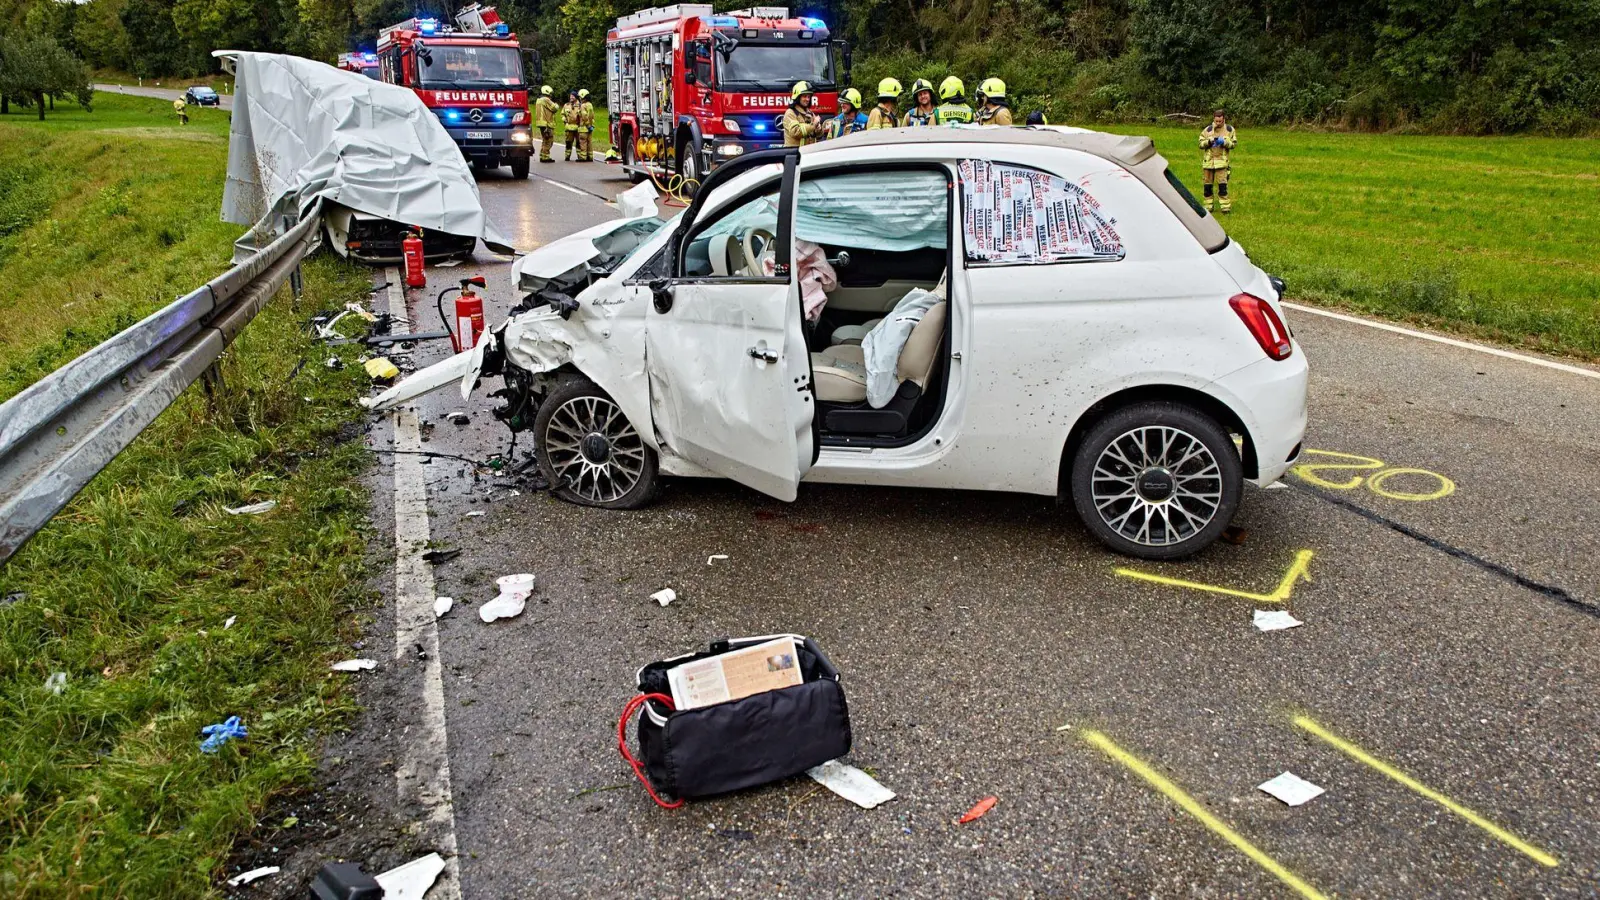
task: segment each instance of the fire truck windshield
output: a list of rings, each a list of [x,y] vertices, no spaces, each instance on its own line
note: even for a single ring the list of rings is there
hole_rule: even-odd
[[[523,85],[520,53],[513,47],[464,46],[436,43],[428,45],[429,54],[421,59],[421,86],[427,88],[501,88]]]
[[[823,44],[805,45],[759,45],[740,43],[728,53],[720,56],[717,77],[718,86],[727,89],[788,91],[795,82],[804,80],[819,88],[831,88],[833,84],[832,61],[828,46]]]

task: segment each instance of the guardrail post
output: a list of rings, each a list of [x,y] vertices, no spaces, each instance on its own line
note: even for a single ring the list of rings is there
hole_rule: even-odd
[[[303,298],[303,275],[301,266],[297,264],[290,274],[290,284],[294,299],[298,301]]]

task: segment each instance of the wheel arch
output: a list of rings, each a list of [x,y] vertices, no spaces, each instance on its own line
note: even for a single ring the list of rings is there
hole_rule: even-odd
[[[1083,412],[1070,430],[1060,458],[1057,497],[1063,499],[1071,497],[1071,468],[1072,460],[1089,431],[1099,420],[1119,409],[1142,402],[1170,402],[1191,406],[1215,419],[1225,430],[1242,438],[1241,463],[1245,478],[1255,478],[1259,470],[1257,458],[1251,434],[1243,419],[1226,402],[1197,388],[1168,384],[1149,384],[1125,388],[1098,400]]]

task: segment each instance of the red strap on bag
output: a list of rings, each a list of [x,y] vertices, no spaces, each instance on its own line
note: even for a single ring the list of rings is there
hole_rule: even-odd
[[[618,722],[618,748],[623,758],[627,761],[653,801],[663,809],[675,809],[684,805],[685,801],[681,799],[669,803],[659,798],[644,771],[643,764],[633,756],[627,745],[626,730],[628,721],[643,705],[652,700],[663,703],[669,710],[676,709],[670,696],[658,693],[638,695],[631,699],[625,708]]]

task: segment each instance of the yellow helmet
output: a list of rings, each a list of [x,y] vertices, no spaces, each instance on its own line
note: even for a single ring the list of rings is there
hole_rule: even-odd
[[[862,97],[859,91],[853,88],[846,88],[840,95],[840,100],[859,110],[862,105]]]
[[[903,88],[900,82],[896,78],[889,77],[881,80],[878,86],[878,100],[891,99],[898,99],[903,92]]]
[[[993,99],[1005,99],[1006,87],[1005,83],[999,78],[992,77],[983,81],[978,90],[980,94]]]
[[[914,80],[910,93],[915,102],[916,95],[923,91],[928,91],[931,95],[933,92],[933,85],[925,79],[918,79]]]
[[[543,85],[540,90],[541,95],[546,96],[551,96],[553,92],[551,86],[547,85]]]
[[[589,90],[585,88],[577,90],[577,97],[581,100],[587,99],[590,94]]]
[[[946,101],[960,99],[965,92],[964,83],[957,77],[952,75],[944,79],[939,86],[939,95],[941,99]]]
[[[798,81],[792,86],[791,99],[798,99],[802,96],[808,94],[815,94],[812,88],[807,81]]]

